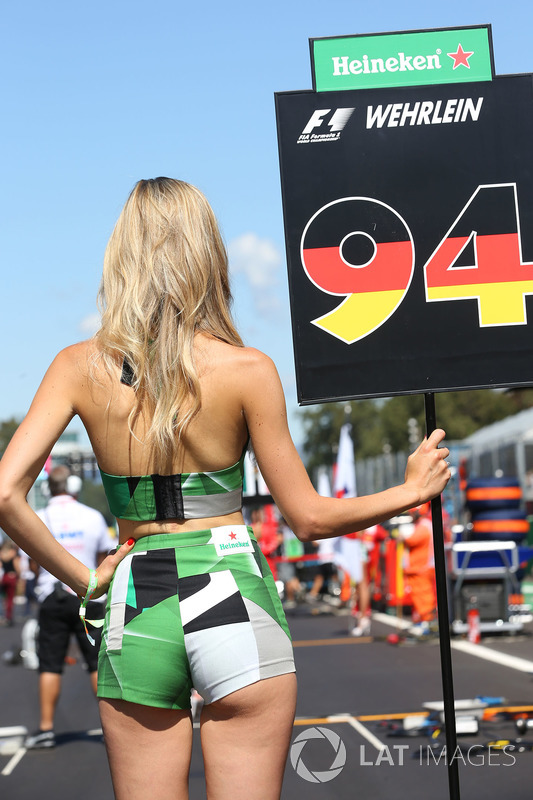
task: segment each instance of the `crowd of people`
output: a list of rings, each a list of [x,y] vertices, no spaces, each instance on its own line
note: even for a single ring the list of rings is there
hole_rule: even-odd
[[[392,599],[393,608],[400,604],[412,615],[412,632],[416,635],[428,634],[436,622],[436,594],[432,528],[430,503],[412,509],[400,519],[384,525],[375,525],[356,534],[304,544],[298,540],[274,505],[252,508],[250,519],[260,546],[277,580],[285,610],[306,609],[314,613],[333,613],[348,614],[350,619],[348,633],[355,637],[371,635],[371,608],[387,608],[387,597]],[[395,586],[399,569],[403,586]],[[389,554],[392,545],[393,559]]]
[[[380,605],[384,591],[390,590],[384,562],[386,545],[390,542],[402,543],[405,551],[400,564],[405,584],[402,598],[420,632],[425,632],[436,617],[436,600],[430,503],[413,509],[406,517],[392,525],[376,525],[359,533],[342,537],[343,541],[332,539],[304,544],[294,534],[274,504],[251,508],[247,515],[261,549],[274,575],[285,611],[291,611],[298,607],[306,607],[315,613],[337,610],[352,617],[353,624],[348,632],[355,637],[371,634],[371,609]],[[27,619],[37,607],[37,617],[43,613],[44,601],[51,595],[56,596],[61,586],[46,570],[42,570],[8,539],[4,538],[0,545],[0,591],[3,601],[3,612],[0,616],[0,625],[14,626],[16,605],[20,606],[20,621]],[[86,518],[92,519],[99,531],[99,543],[88,561],[97,564],[114,545],[113,532],[108,528],[102,515],[77,502],[78,483],[72,491],[67,467],[61,466],[54,469],[50,479],[51,499],[40,515],[47,523],[56,508],[71,519],[66,528],[74,528],[81,508]],[[57,538],[72,549],[73,537],[64,533]],[[60,476],[61,483],[54,483],[54,477]]]
[[[392,524],[375,525],[358,533],[304,544],[293,532],[274,503],[245,509],[245,514],[274,577],[285,612],[344,614],[349,618],[348,634],[355,637],[371,635],[371,607],[380,606],[385,592],[391,594],[384,553],[391,542],[405,550],[400,567],[405,583],[401,602],[411,608],[414,632],[420,635],[428,632],[436,617],[436,600],[430,503],[411,509],[409,515]],[[100,629],[94,628],[95,647],[90,644],[78,613],[79,599],[71,589],[15,546],[11,540],[4,538],[0,546],[0,585],[3,598],[3,625],[15,625],[15,597],[20,598],[21,622],[31,616],[35,606],[35,647],[39,676],[39,728],[25,740],[27,749],[42,749],[55,747],[54,717],[61,690],[61,677],[73,643],[84,662],[95,694],[97,690],[97,661]],[[116,543],[102,514],[77,501],[82,482],[61,464],[51,470],[45,485],[49,500],[38,514],[60,544],[91,568],[98,566]],[[103,597],[89,603],[88,616],[93,622],[104,617]],[[202,699],[193,689],[193,705]]]
[[[85,663],[95,695],[97,687],[97,663],[100,632],[95,628],[95,644],[89,643],[79,613],[79,599],[75,593],[6,538],[0,548],[3,575],[1,582],[4,598],[4,621],[9,627],[15,624],[14,608],[16,596],[21,599],[21,622],[35,621],[35,625],[26,625],[21,634],[21,644],[27,651],[26,665],[39,670],[39,728],[24,741],[27,749],[39,749],[55,747],[54,717],[60,696],[62,673],[69,660],[73,639],[77,644],[77,651]],[[50,470],[45,486],[49,498],[45,507],[37,512],[57,541],[90,568],[95,568],[115,546],[115,541],[102,514],[76,500],[83,482],[64,465],[59,465]],[[104,617],[104,597],[89,603],[87,616],[94,621]]]
[[[388,579],[384,562],[385,548],[392,542],[406,550],[401,567],[406,583],[402,602],[411,606],[414,632],[418,635],[427,633],[436,617],[436,600],[430,503],[410,510],[410,515],[395,525],[375,525],[356,534],[304,544],[298,539],[274,504],[255,507],[245,512],[260,548],[273,573],[285,612],[344,614],[349,618],[348,634],[355,637],[368,636],[371,632],[371,608],[382,599],[383,585]],[[74,641],[79,656],[85,663],[93,691],[97,693],[97,665],[101,630],[94,628],[94,647],[88,640],[79,613],[79,599],[72,590],[5,538],[0,545],[1,583],[5,625],[15,625],[15,597],[21,598],[21,622],[31,614],[33,601],[37,604],[36,625],[28,632],[38,657],[34,664],[39,674],[39,728],[24,741],[27,749],[49,749],[56,745],[54,718],[60,695],[62,674]],[[66,465],[51,469],[47,483],[48,503],[38,514],[60,544],[91,568],[98,566],[115,544],[104,518],[98,511],[78,502],[77,495],[81,487],[80,479],[70,474]],[[104,616],[103,597],[89,603],[88,617],[94,622]],[[194,688],[191,696],[193,711],[204,702]]]

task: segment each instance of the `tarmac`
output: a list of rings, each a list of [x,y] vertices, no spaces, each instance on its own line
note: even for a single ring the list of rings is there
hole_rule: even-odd
[[[516,634],[485,636],[479,646],[457,637],[452,638],[455,701],[482,697],[497,705],[477,712],[493,718],[479,720],[477,733],[457,737],[460,748],[451,756],[441,751],[443,737],[438,717],[433,726],[422,716],[418,723],[424,727],[407,732],[404,719],[429,713],[423,703],[442,700],[439,641],[436,635],[420,641],[408,638],[393,646],[386,638],[402,622],[393,616],[374,613],[370,637],[350,638],[351,617],[322,608],[322,614],[304,605],[287,612],[294,643],[299,687],[297,713],[282,795],[283,800],[313,800],[405,798],[412,800],[448,800],[450,759],[457,759],[461,800],[531,799],[533,766],[533,729],[519,735],[513,715],[533,716],[533,624]],[[63,688],[56,716],[57,746],[52,750],[26,751],[21,743],[21,731],[34,732],[38,722],[37,673],[8,658],[20,649],[21,622],[10,628],[0,627],[0,797],[4,800],[94,800],[112,800],[113,795],[96,705],[85,670],[79,660],[65,666]],[[190,800],[206,798],[198,727],[196,725],[190,776]]]

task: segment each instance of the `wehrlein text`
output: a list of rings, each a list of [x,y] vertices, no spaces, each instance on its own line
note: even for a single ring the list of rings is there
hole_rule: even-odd
[[[410,103],[397,103],[367,107],[367,114],[366,125],[367,129],[389,127],[396,127],[458,123],[463,123],[469,121],[477,122],[480,116],[484,97],[475,98],[458,98],[445,101],[440,100],[434,101],[427,100]]]

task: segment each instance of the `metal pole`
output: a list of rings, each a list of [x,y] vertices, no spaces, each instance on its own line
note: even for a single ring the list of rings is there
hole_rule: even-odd
[[[451,800],[460,800],[460,793],[458,767],[458,759],[456,758],[457,742],[453,678],[447,593],[447,580],[444,541],[441,497],[439,496],[431,500],[436,582],[442,682],[443,692],[447,763],[448,769],[449,793]],[[428,437],[437,426],[436,421],[435,399],[433,393],[425,393],[426,432]]]

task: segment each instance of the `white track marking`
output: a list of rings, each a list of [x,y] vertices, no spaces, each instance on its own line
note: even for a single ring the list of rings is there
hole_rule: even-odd
[[[9,776],[13,771],[23,757],[27,751],[25,747],[21,747],[14,755],[8,763],[4,768],[0,774],[3,776]]]
[[[491,649],[482,645],[472,643],[468,641],[452,641],[451,647],[456,650],[520,671],[533,674],[533,661],[528,660],[520,657],[508,655]]]
[[[335,715],[327,717],[328,723],[332,724],[340,722],[347,723],[352,727],[380,752],[387,749],[387,746],[383,743],[362,724],[357,719],[350,715]]]

